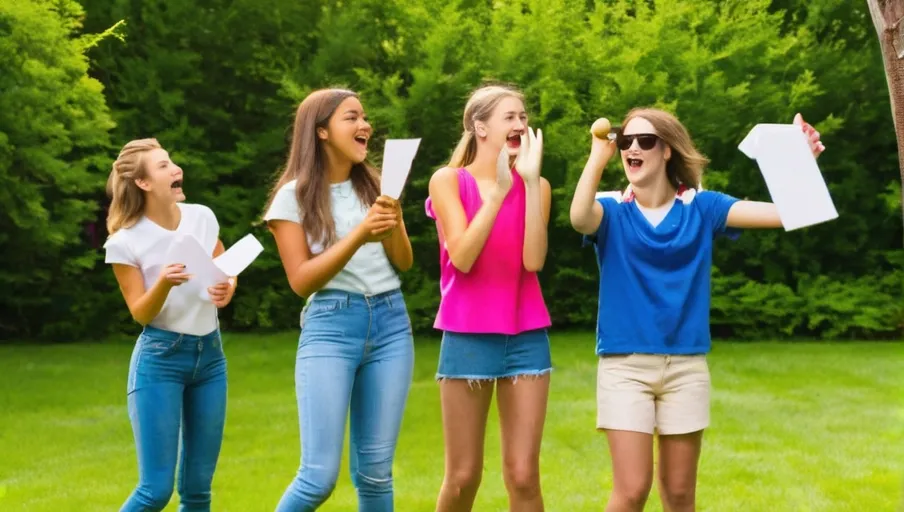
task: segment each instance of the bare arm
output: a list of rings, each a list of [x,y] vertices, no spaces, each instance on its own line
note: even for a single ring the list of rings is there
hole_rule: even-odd
[[[334,244],[316,257],[311,254],[302,225],[296,222],[281,220],[272,220],[268,222],[269,229],[273,234],[277,244],[279,254],[291,288],[298,296],[307,297],[319,290],[337,275],[348,263],[362,245],[372,241],[377,241],[396,225],[396,214],[375,203],[368,212],[367,216],[351,233]]]
[[[413,251],[404,222],[401,205],[398,201],[393,201],[392,204],[387,206],[395,209],[397,214],[398,221],[398,225],[393,231],[391,236],[383,240],[382,244],[391,264],[398,270],[402,272],[408,271],[413,266]],[[387,201],[381,197],[377,201]]]
[[[465,273],[469,272],[484,246],[500,209],[506,192],[498,189],[485,200],[475,216],[469,224],[460,199],[456,170],[449,168],[442,168],[433,175],[429,183],[429,193],[440,229],[453,265],[460,271]]]
[[[279,254],[291,288],[298,296],[307,297],[320,289],[340,272],[364,243],[364,236],[360,230],[356,230],[327,249],[317,257],[313,257],[309,248],[304,230],[300,224],[294,222],[281,220],[272,220],[267,224],[276,241]]]
[[[726,223],[727,227],[740,228],[779,228],[783,226],[776,207],[773,203],[741,200],[734,203],[730,208],[727,216]]]
[[[539,272],[543,268],[548,251],[548,223],[551,205],[551,188],[548,180],[542,177],[535,181],[525,181],[526,202],[524,243],[522,256],[524,268],[530,272]]]
[[[160,277],[149,290],[145,290],[143,276],[139,268],[124,264],[112,264],[113,271],[133,319],[143,326],[149,324],[160,312],[171,288],[177,284],[170,280],[176,280],[180,284],[190,277],[184,273],[184,265],[170,265],[166,267]]]
[[[593,137],[591,153],[583,170],[574,194],[570,210],[570,220],[574,229],[582,234],[589,235],[597,231],[603,218],[604,210],[596,199],[596,193],[605,167],[615,151],[615,143],[610,141]]]

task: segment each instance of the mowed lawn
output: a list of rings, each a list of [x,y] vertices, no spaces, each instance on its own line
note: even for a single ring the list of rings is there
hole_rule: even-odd
[[[904,471],[904,347],[901,343],[797,344],[761,343],[716,343],[710,362],[714,385],[712,428],[707,432],[698,488],[699,511],[887,511],[899,509]],[[120,342],[47,346],[0,346],[0,511],[116,511],[136,483],[136,461],[125,404],[126,374],[133,338],[125,337]],[[293,376],[296,333],[268,335],[225,334],[230,376],[228,419],[223,450],[215,480],[213,510],[240,512],[272,511],[299,464],[299,446]],[[552,337],[555,369],[542,457],[542,480],[548,511],[600,511],[612,485],[606,440],[594,430],[596,362],[591,334],[559,334]],[[436,338],[418,341],[416,370],[395,465],[397,511],[431,511],[442,478],[443,458],[438,390],[433,378],[439,347]],[[475,511],[504,511],[507,507],[500,462],[498,422],[494,413],[488,432],[485,472]],[[339,484],[323,511],[356,511],[354,491],[344,465]],[[661,511],[655,491],[646,510]],[[177,510],[178,498],[175,494],[167,510]]]

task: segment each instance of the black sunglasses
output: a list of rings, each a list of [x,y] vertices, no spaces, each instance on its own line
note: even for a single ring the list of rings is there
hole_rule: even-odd
[[[650,150],[655,147],[659,138],[656,134],[639,134],[625,135],[619,130],[616,134],[616,145],[620,150],[625,151],[631,148],[636,139],[641,150]]]

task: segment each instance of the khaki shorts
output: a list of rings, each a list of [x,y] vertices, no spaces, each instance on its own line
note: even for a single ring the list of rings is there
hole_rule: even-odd
[[[634,431],[653,434],[654,430],[663,435],[685,434],[702,430],[709,426],[710,416],[710,374],[705,355],[679,356],[667,355],[631,354],[623,355],[603,356],[599,358],[597,386],[597,429]]]

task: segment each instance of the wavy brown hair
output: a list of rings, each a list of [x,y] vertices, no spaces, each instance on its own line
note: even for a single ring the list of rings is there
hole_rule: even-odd
[[[145,192],[137,185],[136,180],[145,178],[147,174],[147,166],[144,158],[147,152],[162,147],[155,138],[133,140],[124,145],[112,167],[106,186],[106,191],[111,200],[106,221],[107,232],[111,235],[121,229],[130,227],[136,223],[144,213],[145,205]]]
[[[279,189],[293,180],[297,180],[295,189],[304,231],[313,241],[329,246],[336,242],[337,237],[334,219],[331,212],[331,203],[327,156],[323,144],[317,135],[317,128],[326,128],[339,105],[348,97],[359,97],[356,93],[343,89],[322,89],[309,94],[297,108],[288,158],[283,171],[270,192],[267,204],[268,209]],[[350,177],[356,194],[365,206],[373,204],[379,195],[380,179],[378,171],[365,161],[352,166]]]
[[[697,150],[687,130],[679,120],[672,114],[662,110],[653,108],[635,108],[629,112],[621,126],[627,126],[628,122],[637,117],[645,119],[652,124],[661,140],[671,148],[672,152],[671,157],[666,164],[666,172],[670,184],[677,189],[680,184],[696,189],[700,188],[703,171],[709,162],[707,158]]]
[[[471,95],[466,103],[463,115],[463,134],[452,154],[448,167],[455,168],[465,167],[473,162],[477,151],[477,143],[475,133],[475,121],[486,122],[498,104],[507,97],[514,97],[524,102],[523,94],[513,86],[505,85],[488,85],[476,89]]]

